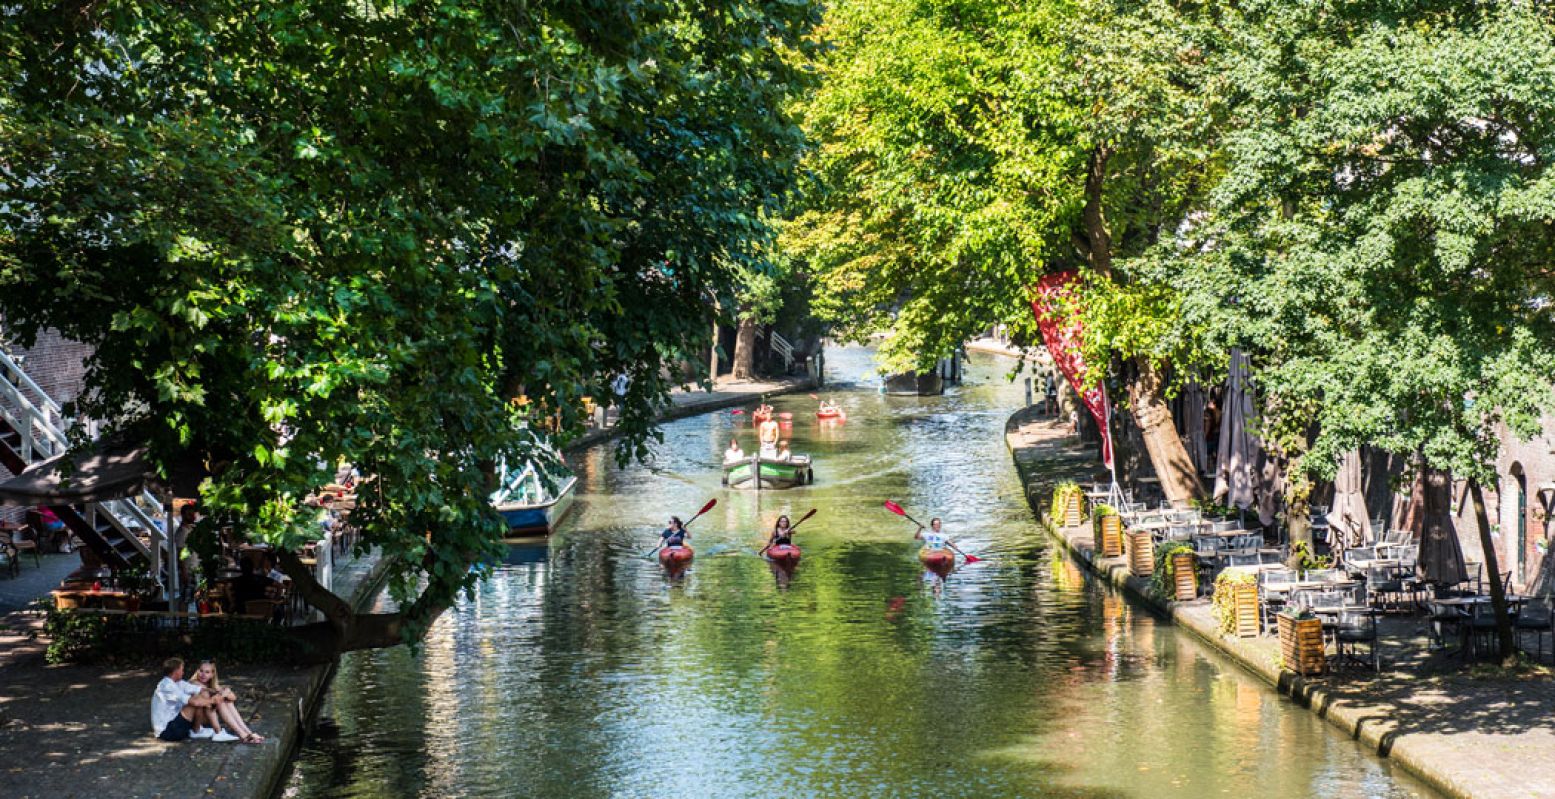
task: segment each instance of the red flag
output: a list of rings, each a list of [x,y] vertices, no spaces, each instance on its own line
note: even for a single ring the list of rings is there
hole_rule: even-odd
[[[1080,351],[1083,328],[1078,317],[1067,315],[1063,306],[1073,293],[1080,277],[1074,271],[1067,271],[1047,275],[1039,282],[1032,305],[1040,331],[1058,369],[1064,376],[1093,416],[1102,432],[1102,460],[1110,470],[1113,466],[1112,444],[1110,433],[1110,406],[1103,386],[1081,391],[1087,368]]]

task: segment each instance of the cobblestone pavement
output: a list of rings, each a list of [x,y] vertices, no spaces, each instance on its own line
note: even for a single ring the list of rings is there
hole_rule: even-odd
[[[299,713],[307,694],[324,686],[327,666],[223,668],[222,679],[235,691],[249,725],[269,740],[259,745],[197,741],[165,743],[150,735],[149,699],[160,676],[158,663],[127,669],[90,665],[47,665],[44,660],[44,643],[30,635],[42,621],[36,614],[13,613],[0,633],[0,753],[0,797],[12,799],[89,797],[93,799],[214,797],[263,798],[284,769],[298,735]],[[345,597],[359,596],[377,558],[368,555],[336,568],[336,589]],[[199,658],[203,653],[190,652],[185,659]]]
[[[1429,651],[1422,621],[1413,617],[1386,619],[1382,628],[1382,674],[1353,668],[1325,677],[1304,679],[1278,669],[1278,642],[1272,637],[1233,639],[1219,635],[1207,599],[1188,603],[1164,603],[1145,597],[1146,581],[1129,576],[1123,558],[1097,558],[1089,526],[1055,529],[1077,558],[1124,589],[1156,607],[1345,732],[1451,796],[1524,799],[1555,797],[1555,681],[1544,667],[1513,673],[1488,666],[1465,666],[1454,654]],[[1093,456],[1062,425],[1022,412],[1011,418],[1006,438],[1036,514],[1045,510],[1054,484],[1063,479],[1089,479],[1097,469]]]

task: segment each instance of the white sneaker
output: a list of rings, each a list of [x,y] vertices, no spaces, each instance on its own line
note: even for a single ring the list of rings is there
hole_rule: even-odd
[[[214,742],[231,742],[239,740],[238,736],[232,734],[224,731],[213,735],[210,739]]]
[[[191,732],[190,737],[192,739],[210,739],[215,735],[214,730],[210,728],[202,728]]]

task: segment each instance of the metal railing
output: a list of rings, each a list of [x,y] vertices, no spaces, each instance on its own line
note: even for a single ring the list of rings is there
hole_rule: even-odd
[[[791,371],[794,358],[794,346],[776,331],[772,330],[769,337],[772,352],[782,360],[785,374]]]
[[[67,430],[71,421],[63,415],[62,406],[51,398],[22,368],[9,354],[0,349],[0,416],[20,434],[19,454],[27,464],[55,456],[68,450]],[[165,530],[166,518],[161,524],[140,505],[159,509],[165,505],[153,492],[143,489],[139,497],[87,503],[85,517],[88,524],[96,528],[98,514],[150,563],[150,573],[160,581],[163,564],[176,564],[176,553],[171,551],[172,543]],[[179,576],[176,568],[168,568],[168,583],[162,587],[170,595],[177,594]]]

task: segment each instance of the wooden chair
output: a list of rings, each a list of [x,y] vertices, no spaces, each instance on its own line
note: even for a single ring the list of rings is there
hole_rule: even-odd
[[[248,600],[245,604],[242,616],[267,621],[271,621],[274,617],[276,609],[280,604],[273,600]]]
[[[35,537],[29,538],[26,534],[28,529],[24,529],[0,534],[0,538],[3,538],[3,543],[7,543],[17,554],[19,559],[20,554],[30,552],[33,558],[36,566],[41,566],[38,543]]]

